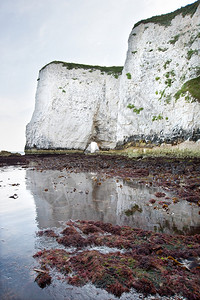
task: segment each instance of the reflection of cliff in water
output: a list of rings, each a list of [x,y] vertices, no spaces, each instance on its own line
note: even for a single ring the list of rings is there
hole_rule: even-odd
[[[153,195],[158,191],[162,191],[161,189],[149,187],[144,184],[139,184],[133,181],[125,181],[121,179],[109,178],[103,178],[99,175],[92,173],[70,173],[63,171],[47,170],[42,172],[35,170],[27,170],[26,176],[27,180],[27,185],[34,197],[37,213],[37,220],[40,228],[46,228],[56,226],[60,226],[60,221],[66,221],[70,219],[99,220],[112,223],[112,224],[127,225],[144,229],[167,233],[196,233],[200,225],[198,211],[195,206],[191,206],[188,202],[184,201],[174,204],[170,204],[168,212],[162,209],[160,204],[160,209],[153,209],[153,206],[149,205],[149,200],[156,197]],[[124,213],[132,209],[132,214]],[[175,196],[165,192],[167,196]]]

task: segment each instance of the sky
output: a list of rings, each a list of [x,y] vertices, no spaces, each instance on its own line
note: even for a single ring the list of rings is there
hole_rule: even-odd
[[[0,0],[0,113],[0,150],[17,151],[23,151],[25,144],[25,128],[31,117],[34,110],[38,73],[43,66],[54,60],[92,65],[111,66],[124,66],[128,44],[128,38],[132,28],[136,22],[153,16],[171,12],[181,7],[195,2],[195,0],[94,0]]]

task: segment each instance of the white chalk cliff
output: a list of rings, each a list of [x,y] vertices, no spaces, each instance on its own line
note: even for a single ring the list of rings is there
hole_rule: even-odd
[[[26,129],[26,149],[76,149],[85,150],[91,141],[96,141],[101,149],[111,149],[129,142],[143,141],[158,144],[163,142],[174,143],[189,139],[195,141],[200,140],[200,0],[192,4],[180,9],[173,13],[144,20],[135,25],[129,37],[127,56],[124,67],[103,67],[82,65],[55,61],[47,65],[40,70],[36,95],[35,109],[31,120]]]

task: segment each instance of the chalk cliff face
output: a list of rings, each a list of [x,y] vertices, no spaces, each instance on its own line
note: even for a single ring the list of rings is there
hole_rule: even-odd
[[[111,149],[128,142],[142,141],[155,143],[184,141],[188,139],[196,141],[200,138],[200,10],[200,0],[193,4],[167,15],[145,20],[135,25],[129,37],[127,57],[121,76],[122,68],[118,67],[111,68],[79,65],[59,62],[53,62],[44,67],[39,74],[35,108],[31,121],[27,126],[26,135],[26,149],[36,148],[41,149],[77,149],[84,150],[91,141],[96,141],[102,149]]]
[[[98,142],[104,148],[113,148],[116,144],[116,137],[119,94],[119,76],[122,68],[115,67],[113,72],[111,68],[102,68],[77,65],[59,62],[55,62],[49,64],[40,71],[36,96],[35,110],[31,121],[27,126],[27,147],[31,148],[35,147],[39,149],[53,149],[57,148],[66,149],[77,149],[84,150],[92,140]]]
[[[127,56],[120,84],[119,94],[120,98],[118,109],[117,141],[123,143],[127,141],[143,139],[147,141],[160,142],[165,141],[170,142],[175,140],[196,139],[200,139],[200,103],[189,92],[181,93],[179,92],[184,83],[189,81],[190,79],[198,77],[196,84],[195,89],[200,89],[200,51],[200,4],[194,15],[189,14],[184,16],[179,14],[171,20],[170,25],[166,26],[161,23],[162,18],[158,19],[158,23],[150,22],[146,23],[142,23],[132,29],[129,39]]]

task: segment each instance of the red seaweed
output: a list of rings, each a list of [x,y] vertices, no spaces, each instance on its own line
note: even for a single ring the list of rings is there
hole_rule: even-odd
[[[53,237],[58,237],[58,236],[53,230],[49,229],[41,231],[39,231],[37,233],[38,236],[42,236]]]
[[[119,297],[125,292],[129,292],[132,287],[145,295],[158,293],[161,296],[170,296],[177,294],[192,300],[200,299],[200,293],[199,289],[200,281],[200,266],[198,258],[200,255],[200,235],[190,236],[174,236],[136,229],[126,226],[115,226],[111,224],[98,221],[70,221],[57,239],[57,242],[62,244],[67,247],[73,246],[77,249],[72,253],[59,249],[41,250],[33,256],[40,261],[41,267],[55,268],[65,276],[69,284],[78,286],[82,286],[90,281],[97,287],[102,288]],[[102,253],[91,248],[84,248],[93,245],[119,248],[118,252]],[[38,284],[42,287],[46,280],[40,275],[37,280]],[[184,260],[193,262],[193,267],[185,267]],[[124,249],[126,251],[121,253],[120,249]],[[78,227],[80,233],[76,232]]]
[[[156,191],[155,196],[159,198],[161,197],[165,197],[166,194],[161,192],[157,192]]]

